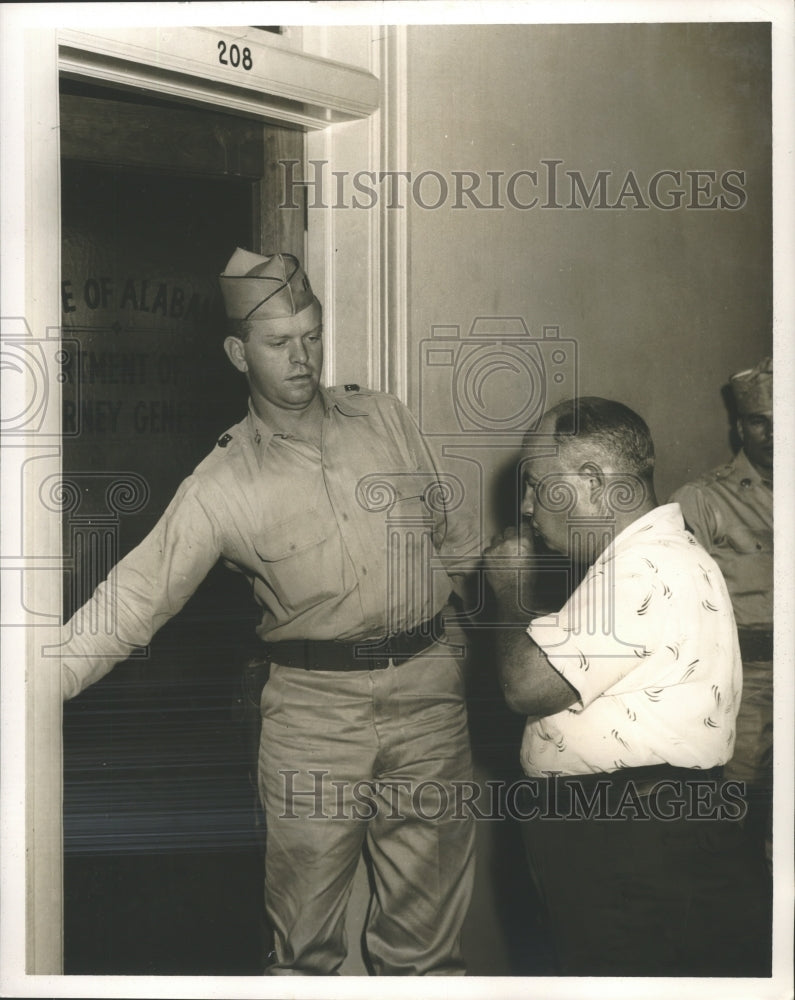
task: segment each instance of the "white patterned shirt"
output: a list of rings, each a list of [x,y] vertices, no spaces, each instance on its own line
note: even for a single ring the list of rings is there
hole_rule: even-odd
[[[576,689],[580,699],[561,713],[527,721],[521,751],[521,764],[528,775],[589,773],[663,764],[694,768],[710,768],[724,763],[732,757],[742,685],[742,669],[731,602],[722,576],[715,562],[686,530],[678,503],[657,507],[621,532],[598,558],[560,612],[533,620],[527,631],[559,673]]]

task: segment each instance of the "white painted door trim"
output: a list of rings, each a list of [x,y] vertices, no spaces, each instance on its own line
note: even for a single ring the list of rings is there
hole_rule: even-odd
[[[41,460],[37,483],[60,468],[60,397],[56,378],[58,333],[60,326],[60,192],[58,130],[58,70],[118,85],[143,85],[199,104],[221,104],[262,119],[288,122],[310,130],[308,137],[335,168],[345,169],[345,157],[360,169],[401,169],[405,158],[405,29],[347,28],[368,35],[370,68],[348,65],[261,42],[272,53],[270,91],[262,94],[262,81],[212,79],[205,63],[176,56],[170,63],[159,44],[125,49],[124,40],[96,32],[59,32],[41,28],[9,32],[4,40],[3,197],[3,334],[10,350],[25,351],[24,321],[34,342],[43,342],[47,402],[43,422],[28,434],[4,424],[9,453]],[[17,519],[18,536],[4,519],[2,570],[7,595],[22,593],[17,620],[3,631],[4,652],[11,651],[3,675],[4,724],[26,704],[26,733],[3,724],[3,813],[24,803],[26,819],[11,816],[12,839],[4,844],[4,863],[17,863],[10,881],[26,896],[25,933],[3,937],[11,966],[39,976],[62,973],[62,754],[60,682],[57,658],[42,659],[38,651],[56,638],[61,606],[60,519],[55,511],[46,523],[28,524],[24,516],[21,472],[4,460],[4,499]],[[406,396],[407,305],[406,212],[391,217],[384,206],[338,223],[329,207],[310,226],[307,251],[311,268],[317,261],[325,291],[334,367],[334,335],[352,291],[362,293],[369,384]],[[21,923],[14,892],[3,894],[3,927]],[[360,254],[335,260],[337,241],[344,236],[362,242]],[[215,57],[217,41],[210,31],[203,39]],[[289,89],[292,72],[298,72],[297,87]],[[26,676],[13,665],[26,662]],[[362,134],[366,151],[362,165]]]

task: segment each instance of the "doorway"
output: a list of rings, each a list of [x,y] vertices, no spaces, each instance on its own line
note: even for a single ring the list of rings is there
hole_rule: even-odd
[[[216,277],[237,245],[263,252],[278,249],[304,256],[303,211],[280,208],[278,158],[303,159],[302,132],[124,91],[63,79],[61,87],[61,170],[63,373],[63,479],[73,484],[78,501],[63,518],[65,620],[83,603],[110,568],[151,530],[180,483],[212,448],[218,436],[246,414],[246,388],[223,355],[224,318]],[[257,711],[242,684],[256,615],[245,580],[217,566],[178,617],[160,630],[148,650],[120,665],[64,709],[64,969],[67,974],[258,974],[267,948],[261,914],[263,829],[256,796]],[[113,486],[127,490],[123,504],[110,501]]]

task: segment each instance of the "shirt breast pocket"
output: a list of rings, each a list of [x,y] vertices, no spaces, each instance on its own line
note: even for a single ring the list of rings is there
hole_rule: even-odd
[[[339,545],[334,543],[330,527],[313,508],[296,516],[279,521],[253,538],[253,547],[259,562],[257,575],[265,584],[267,592],[260,591],[260,598],[276,613],[276,607],[281,608],[281,614],[295,615],[339,594],[343,575],[338,552]]]
[[[303,555],[322,544],[326,536],[326,532],[317,511],[310,510],[277,523],[254,538],[254,549],[262,562],[277,564]]]
[[[366,513],[383,516],[387,522],[407,519],[418,522],[423,522],[430,528],[443,509],[444,496],[436,479],[429,474],[420,472],[400,472],[396,473],[374,473],[363,478],[357,486],[357,502]]]
[[[410,484],[405,484],[398,482],[395,488],[395,500],[389,511],[389,517],[396,519],[407,518],[423,522],[429,526],[433,526],[433,498],[425,493],[418,491],[416,485]]]
[[[729,546],[737,553],[741,555],[756,555],[763,552],[770,554],[773,550],[772,533],[764,532],[756,532],[743,525],[734,525],[726,532],[725,539]]]

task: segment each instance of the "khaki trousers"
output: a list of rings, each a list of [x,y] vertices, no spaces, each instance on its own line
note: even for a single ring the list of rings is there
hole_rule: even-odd
[[[368,856],[372,893],[364,936],[371,971],[383,975],[462,974],[461,929],[470,901],[474,871],[474,830],[471,816],[454,809],[455,784],[472,780],[462,663],[438,643],[411,660],[381,670],[344,672],[310,671],[273,664],[261,698],[262,727],[259,756],[259,785],[266,816],[266,909],[274,931],[274,955],[267,974],[335,975],[346,955],[345,912],[361,850]]]

